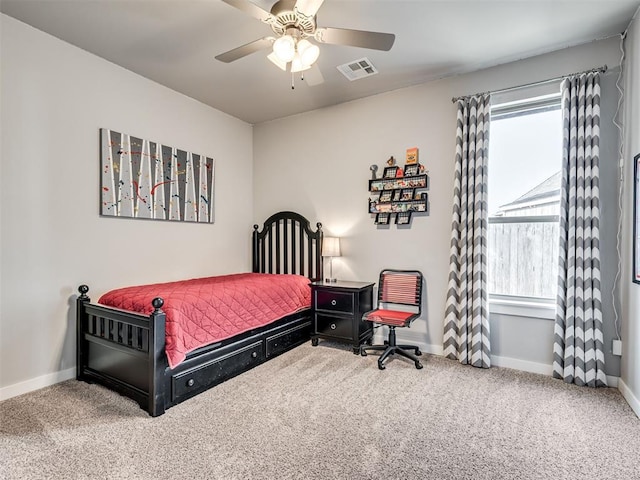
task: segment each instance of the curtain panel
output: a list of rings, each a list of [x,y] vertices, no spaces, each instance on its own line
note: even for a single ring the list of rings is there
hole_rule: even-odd
[[[600,273],[599,217],[599,146],[600,124],[600,76],[595,72],[566,78],[561,84],[563,119],[563,157],[560,214],[560,245],[557,302],[554,338],[553,365],[553,376],[566,382],[595,387],[607,385],[604,361]]]
[[[487,167],[490,115],[490,94],[459,99],[457,103],[457,126],[453,210],[450,256],[450,262],[443,342],[444,354],[447,358],[456,359],[462,363],[484,368],[490,368],[490,351],[487,284],[487,228],[488,224]]]

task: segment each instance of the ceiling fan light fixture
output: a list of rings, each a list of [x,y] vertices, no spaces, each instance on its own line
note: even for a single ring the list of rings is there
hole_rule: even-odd
[[[283,35],[276,40],[273,45],[273,54],[282,62],[287,63],[293,60],[296,53],[296,43],[293,37],[287,35]]]
[[[307,70],[311,68],[311,64],[305,64],[302,59],[302,58],[298,52],[297,51],[291,63],[291,67],[290,69],[291,73],[296,73],[301,72]]]
[[[271,52],[267,57],[269,60],[277,66],[284,71],[288,70],[287,69],[287,62],[282,62],[277,56],[274,52]]]
[[[297,47],[297,51],[300,57],[302,64],[310,67],[318,58],[320,53],[319,47],[313,44],[305,39],[303,39],[298,42]]]

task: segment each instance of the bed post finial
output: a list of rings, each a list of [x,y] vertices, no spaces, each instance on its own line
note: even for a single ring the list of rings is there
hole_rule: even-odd
[[[254,224],[253,227],[253,228],[256,232],[259,228],[259,225],[258,224]]]
[[[83,284],[78,287],[78,290],[81,295],[80,295],[79,299],[84,300],[88,298],[87,294],[89,290],[89,288],[88,286]]]
[[[318,230],[321,230],[322,228],[322,224],[321,222],[317,222],[317,224],[316,225]]]
[[[153,313],[162,313],[161,309],[164,304],[164,300],[160,297],[157,297],[153,299],[151,303],[154,308],[155,309]]]

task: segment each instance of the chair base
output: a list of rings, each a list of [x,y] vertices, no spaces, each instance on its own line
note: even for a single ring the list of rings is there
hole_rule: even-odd
[[[383,371],[386,367],[384,363],[391,355],[397,354],[407,358],[414,362],[416,369],[422,369],[423,366],[417,357],[422,354],[418,346],[410,345],[396,345],[396,337],[395,326],[389,326],[389,340],[384,342],[384,345],[374,345],[370,346],[362,345],[360,347],[360,354],[363,356],[367,356],[367,350],[380,351],[384,351],[378,360],[378,368]],[[410,353],[406,350],[414,350],[415,354]]]

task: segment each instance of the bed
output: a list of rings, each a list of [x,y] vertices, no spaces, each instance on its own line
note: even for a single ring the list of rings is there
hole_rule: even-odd
[[[142,307],[136,301],[123,304],[133,306],[134,310],[90,302],[88,285],[80,285],[77,303],[77,380],[101,384],[134,400],[153,417],[162,415],[167,409],[299,345],[310,339],[312,318],[309,303],[294,308],[293,312],[265,324],[265,319],[244,318],[240,332],[231,335],[216,333],[213,341],[199,346],[193,343],[183,346],[177,357],[166,345],[174,343],[175,303],[166,302],[161,293],[163,288],[170,300],[174,298],[175,282],[136,287],[146,295],[157,288],[159,293]],[[313,230],[308,220],[296,212],[279,212],[268,218],[261,229],[254,224],[252,238],[252,272],[206,279],[193,279],[187,282],[206,283],[198,295],[208,295],[210,282],[227,286],[245,277],[251,279],[257,289],[280,278],[294,280],[300,285],[300,275],[305,283],[322,278],[322,227],[319,222]],[[256,312],[255,317],[262,317],[262,310],[273,310],[262,297],[254,303],[241,299],[249,312]],[[183,295],[186,303],[195,295]],[[108,299],[109,292],[100,299]],[[185,312],[190,312],[188,303]]]

